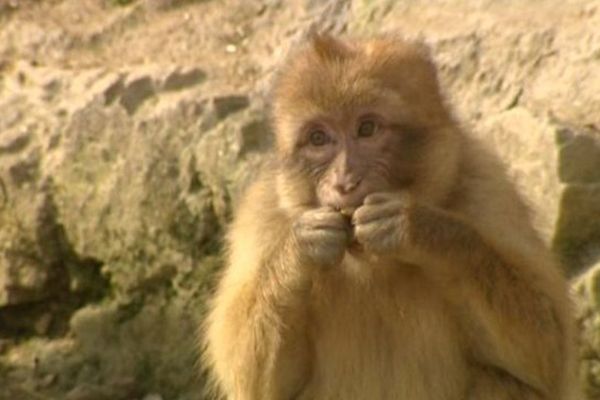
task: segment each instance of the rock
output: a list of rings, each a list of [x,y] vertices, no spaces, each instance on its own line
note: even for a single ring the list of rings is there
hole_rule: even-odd
[[[222,96],[214,98],[213,102],[217,115],[219,119],[224,119],[229,115],[236,112],[248,107],[250,103],[248,96],[232,95]]]
[[[31,259],[31,250],[28,251],[17,245],[7,250],[0,266],[0,307],[9,305],[26,304],[42,300],[46,298],[50,295],[48,287],[49,277],[49,271],[41,265],[35,259]]]
[[[568,183],[600,183],[600,131],[593,131],[585,133],[574,133],[565,128],[560,134],[561,136],[561,143],[559,162],[559,175],[562,181]]]
[[[565,185],[562,195],[560,207],[560,214],[557,218],[555,234],[553,241],[554,246],[561,256],[565,264],[573,271],[581,270],[600,258],[600,131],[585,128],[577,129],[570,127],[563,127],[558,131],[559,157],[558,172],[561,180]]]
[[[122,77],[118,76],[113,76],[110,80],[106,82],[106,86],[104,90],[103,89],[103,94],[105,105],[110,105],[123,93],[124,89],[124,83]]]
[[[150,76],[144,76],[136,77],[134,76],[129,78],[124,82],[124,86],[119,100],[121,105],[126,109],[127,113],[131,115],[134,114],[141,104],[154,94],[154,83]]]
[[[263,118],[258,118],[260,119],[247,121],[241,128],[242,143],[240,153],[242,155],[248,152],[258,151],[259,152],[264,152],[273,145],[273,136],[268,122]]]
[[[595,260],[600,259],[600,182],[592,185],[576,184],[568,185],[563,192],[561,201],[560,214],[557,221],[556,232],[554,239],[554,246],[572,271],[580,270]]]
[[[582,384],[589,399],[591,399],[600,394],[600,312],[600,262],[590,268],[583,274],[576,279],[573,286],[575,295],[577,302],[577,316],[580,329],[581,343],[579,348],[581,363],[580,367]]]
[[[34,152],[18,160],[13,164],[8,167],[9,176],[10,176],[12,184],[18,187],[34,182],[39,175],[39,167],[40,161],[38,157]]]
[[[0,155],[10,153],[17,153],[21,151],[27,147],[31,140],[31,132],[24,130],[26,131],[14,132],[8,132],[3,134],[1,138],[0,145]]]
[[[198,68],[189,68],[187,69],[177,69],[173,71],[167,75],[161,88],[166,91],[174,91],[188,88],[199,84],[203,82],[206,78],[206,73]]]

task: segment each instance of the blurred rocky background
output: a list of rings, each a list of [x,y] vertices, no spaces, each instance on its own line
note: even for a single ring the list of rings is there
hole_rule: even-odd
[[[521,190],[535,210],[538,227],[562,261],[565,273],[571,278],[581,332],[581,380],[588,398],[600,400],[600,1],[588,0],[428,0],[31,0],[0,0],[0,400],[203,400],[195,346],[197,326],[216,271],[220,265],[221,236],[239,192],[260,164],[261,155],[270,145],[267,98],[275,67],[313,29],[357,36],[396,30],[429,43],[440,68],[440,78],[462,124],[500,152]]]

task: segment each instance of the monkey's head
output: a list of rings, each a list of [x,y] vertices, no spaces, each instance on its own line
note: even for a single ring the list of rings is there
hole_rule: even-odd
[[[457,168],[460,136],[440,93],[435,68],[425,47],[396,38],[383,38],[361,42],[347,42],[327,36],[315,35],[309,44],[300,50],[282,69],[274,91],[273,113],[280,170],[278,187],[283,206],[307,207],[328,205],[339,209],[359,207],[367,194],[383,191],[404,191],[416,199],[431,203],[443,201],[452,186]]]

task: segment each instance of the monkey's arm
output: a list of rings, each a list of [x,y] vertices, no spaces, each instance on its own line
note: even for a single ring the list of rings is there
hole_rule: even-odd
[[[251,189],[234,222],[230,232],[228,261],[205,325],[205,362],[210,366],[219,389],[229,398],[242,400],[265,399],[289,399],[302,388],[309,367],[306,331],[306,311],[305,292],[308,287],[302,274],[287,261],[295,258],[293,244],[290,237],[289,223],[272,211],[275,207],[265,196],[263,183]]]
[[[341,214],[331,209],[324,208],[299,211],[291,216],[279,208],[272,181],[264,179],[253,186],[245,198],[230,230],[228,262],[207,320],[205,353],[208,364],[215,373],[218,385],[232,398],[239,400],[294,399],[303,388],[309,376],[311,354],[308,339],[307,319],[312,278],[320,267],[341,262],[348,239],[347,223]]]
[[[465,219],[440,209],[423,206],[406,206],[390,203],[364,206],[355,216],[357,237],[369,248],[384,254],[395,251],[415,264],[423,266],[424,272],[433,280],[437,282],[456,312],[476,362],[507,373],[529,387],[542,398],[554,398],[562,388],[568,349],[569,325],[565,309],[567,302],[564,284],[551,265],[531,265],[536,262],[545,263],[548,259],[542,249],[527,254],[498,248]],[[537,261],[532,255],[539,255]]]

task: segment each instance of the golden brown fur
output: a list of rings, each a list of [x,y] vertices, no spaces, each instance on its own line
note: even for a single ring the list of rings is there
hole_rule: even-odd
[[[285,66],[275,90],[274,113],[278,152],[272,167],[250,188],[241,203],[228,234],[228,261],[203,331],[204,357],[221,396],[234,400],[311,399],[503,400],[508,399],[565,400],[572,388],[573,339],[566,285],[551,257],[532,228],[528,212],[493,155],[460,130],[445,107],[437,85],[434,67],[423,47],[394,38],[349,42],[318,36]],[[346,247],[343,230],[334,230],[340,223],[331,208],[313,211],[322,205],[313,177],[294,163],[300,147],[295,141],[301,125],[316,115],[339,116],[340,122],[365,105],[375,104],[393,117],[389,129],[422,132],[424,144],[417,148],[418,158],[394,153],[394,174],[406,174],[401,181],[390,178],[378,187],[385,194],[362,197],[355,211]],[[304,246],[297,227],[323,217],[334,227],[321,240],[331,240],[330,250]],[[392,215],[387,219],[377,217],[383,212]]]

